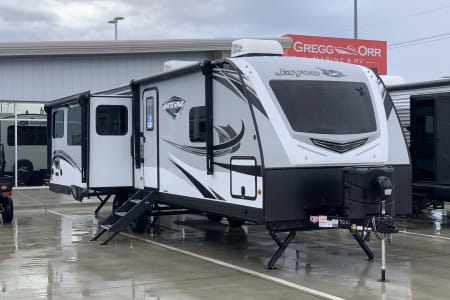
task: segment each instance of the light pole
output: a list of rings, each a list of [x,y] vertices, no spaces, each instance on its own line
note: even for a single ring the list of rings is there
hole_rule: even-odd
[[[118,38],[118,30],[117,32],[118,21],[122,20],[125,18],[123,17],[115,17],[115,18],[107,22],[107,23],[114,24],[115,28],[115,40],[119,39]]]
[[[357,20],[358,22],[357,13],[357,0],[354,0],[354,39],[358,39],[358,29]]]

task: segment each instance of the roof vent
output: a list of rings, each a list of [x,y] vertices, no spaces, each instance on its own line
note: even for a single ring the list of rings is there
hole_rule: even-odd
[[[231,57],[256,56],[283,56],[283,48],[280,43],[274,40],[266,40],[244,39],[240,39],[232,42]]]
[[[197,61],[189,61],[173,60],[169,60],[171,61],[166,61],[164,64],[163,71],[165,72],[170,71],[181,68],[195,65],[200,63]]]

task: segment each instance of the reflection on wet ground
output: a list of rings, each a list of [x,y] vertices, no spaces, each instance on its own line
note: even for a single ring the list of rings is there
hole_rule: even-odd
[[[45,299],[77,298],[114,299],[270,299],[316,299],[298,291],[187,256],[120,235],[106,247],[88,240],[96,233],[98,221],[93,215],[91,207],[79,209],[53,209],[67,217],[39,210],[29,211],[19,211],[13,225],[0,224],[0,299],[40,298]],[[386,284],[379,283],[379,266],[380,241],[373,239],[369,243],[377,258],[372,263],[366,260],[363,252],[347,231],[335,230],[308,232],[299,232],[274,271],[265,270],[264,265],[275,249],[275,244],[262,226],[247,226],[237,229],[230,228],[226,222],[215,224],[200,216],[186,215],[163,217],[157,226],[138,236],[190,251],[274,276],[347,299],[449,299],[450,287],[446,284],[450,274],[450,238],[450,232],[445,214],[442,215],[440,234],[436,234],[436,216],[430,212],[413,220],[397,219],[399,230],[427,235],[434,235],[439,238],[403,233],[397,234],[387,248],[388,258],[387,278],[391,281]],[[108,214],[106,209],[100,217]]]
[[[105,247],[89,241],[97,230],[97,221],[90,208],[81,210],[61,209],[57,211],[70,217],[66,217],[41,210],[27,211],[18,211],[13,224],[0,224],[0,299],[75,299],[79,298],[110,299],[271,299],[277,298],[294,299],[299,297],[303,299],[317,299],[312,297],[276,284],[202,261],[188,256],[182,255],[132,239],[120,236]]]

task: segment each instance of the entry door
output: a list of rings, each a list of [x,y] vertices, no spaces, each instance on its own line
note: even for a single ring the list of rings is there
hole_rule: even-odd
[[[411,98],[411,148],[413,171],[414,181],[419,182],[431,182],[435,181],[436,152],[435,125],[435,105],[433,97],[427,98]]]
[[[144,90],[141,99],[141,110],[143,114],[142,120],[143,134],[144,135],[143,142],[144,170],[143,168],[144,186],[150,188],[158,188],[158,146],[158,94],[156,89],[153,88]]]
[[[437,174],[436,183],[441,184],[450,184],[450,96],[438,96],[435,98],[436,114],[436,164]]]

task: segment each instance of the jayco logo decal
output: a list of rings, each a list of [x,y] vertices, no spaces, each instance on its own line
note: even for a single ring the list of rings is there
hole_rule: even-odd
[[[335,70],[319,68],[316,68],[322,71],[322,74],[326,75],[326,76],[338,78],[341,77],[345,77],[346,75],[339,71]]]
[[[181,98],[176,96],[172,96],[169,100],[162,104],[162,108],[174,119],[180,114],[184,107],[185,101],[185,100]]]
[[[320,76],[320,72],[315,70],[310,70],[294,69],[290,69],[280,68],[278,72],[275,72],[275,75],[280,76],[294,76],[298,77],[305,76]]]

